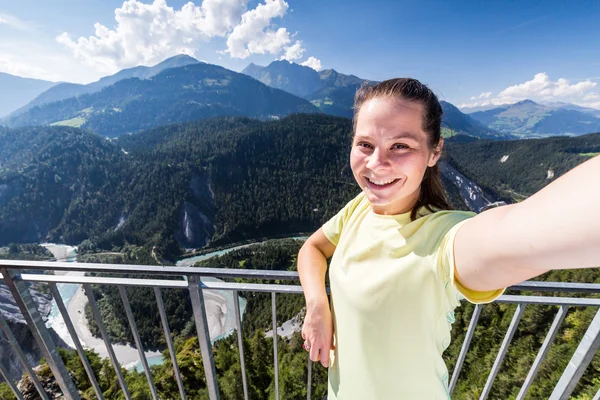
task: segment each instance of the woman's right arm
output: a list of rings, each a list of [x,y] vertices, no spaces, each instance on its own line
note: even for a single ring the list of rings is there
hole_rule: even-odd
[[[329,350],[333,348],[333,323],[325,287],[325,278],[327,270],[327,259],[332,256],[336,248],[327,238],[321,228],[308,238],[300,250],[298,256],[297,268],[302,286],[306,302],[306,314],[302,331],[302,338],[311,345],[309,352],[311,361],[320,361],[325,368],[329,367]]]

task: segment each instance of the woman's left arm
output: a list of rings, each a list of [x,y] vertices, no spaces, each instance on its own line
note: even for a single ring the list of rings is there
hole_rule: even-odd
[[[480,214],[467,221],[458,231],[454,243],[456,274],[461,283],[467,288],[482,291],[508,287],[553,269],[564,269],[600,267],[600,156],[596,156],[565,174],[523,202],[493,209]]]

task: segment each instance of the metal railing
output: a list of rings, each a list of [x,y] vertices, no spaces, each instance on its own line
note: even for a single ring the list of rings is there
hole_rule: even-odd
[[[126,399],[131,397],[97,305],[91,285],[115,285],[118,289],[153,399],[158,400],[158,396],[126,292],[126,287],[150,287],[154,290],[165,339],[173,367],[181,399],[185,400],[186,396],[174,349],[161,292],[163,288],[187,289],[190,296],[210,400],[219,399],[219,390],[208,328],[203,289],[233,291],[235,316],[244,398],[248,400],[248,381],[245,364],[238,291],[271,292],[272,308],[275,394],[279,400],[279,372],[277,339],[276,294],[302,294],[301,285],[216,282],[201,282],[200,277],[208,277],[298,281],[298,274],[294,272],[183,267],[20,261],[0,260],[1,279],[8,287],[45,359],[66,399],[80,399],[78,392],[70,377],[47,328],[28,289],[28,282],[47,283],[68,331],[98,399],[103,399],[103,395],[57,287],[57,283],[75,283],[83,286],[95,321],[106,347],[120,387]],[[480,397],[485,400],[489,394],[525,308],[529,305],[555,305],[560,307],[549,331],[517,397],[523,400],[566,315],[569,306],[600,307],[600,299],[596,298],[503,295],[496,302],[518,305]],[[549,399],[568,399],[600,346],[600,312],[598,310]],[[529,281],[509,288],[514,291],[548,291],[566,293],[600,294],[600,284],[557,283]],[[449,385],[450,394],[454,390],[467,354],[483,306],[476,305]],[[40,382],[33,372],[8,325],[0,313],[0,327],[42,399],[48,398]],[[149,275],[185,278],[180,280],[145,278],[119,278],[102,276],[108,274]],[[0,372],[19,400],[23,398],[1,363]],[[50,275],[41,273],[49,270],[57,272],[93,272],[95,276]],[[312,375],[312,362],[307,358],[308,377],[307,386],[307,399],[311,399]],[[594,399],[600,399],[599,389]]]

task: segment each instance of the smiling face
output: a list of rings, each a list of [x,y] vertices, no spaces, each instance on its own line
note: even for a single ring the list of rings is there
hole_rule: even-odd
[[[410,211],[419,198],[421,184],[427,167],[433,167],[440,157],[444,139],[440,139],[438,146],[434,149],[428,144],[428,134],[422,129],[423,113],[423,104],[411,101],[381,97],[377,97],[364,102],[358,112],[350,159],[351,167],[355,178],[371,204],[374,213],[394,215]]]

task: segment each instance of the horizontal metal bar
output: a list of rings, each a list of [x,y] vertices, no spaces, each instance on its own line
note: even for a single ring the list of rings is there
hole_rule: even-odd
[[[168,288],[187,288],[187,282],[182,280],[168,280],[133,278],[120,278],[92,276],[52,275],[24,273],[16,276],[12,279],[25,281],[40,282],[104,284],[110,285],[121,286],[153,287]],[[199,287],[209,290],[230,290],[277,293],[292,293],[299,294],[303,293],[301,285],[263,284],[228,282],[201,282]],[[600,306],[600,299],[586,298],[578,298],[546,296],[503,295],[495,301],[499,303],[523,303],[553,305],[586,306]],[[327,291],[329,294],[329,287]]]
[[[131,278],[119,278],[92,276],[49,275],[39,274],[22,274],[15,275],[14,279],[23,281],[83,284],[98,284],[120,286],[152,287],[169,288],[187,288],[189,284],[185,281]],[[303,293],[301,285],[264,284],[217,282],[200,282],[199,285],[202,289],[211,290],[234,290],[260,292],[291,293],[299,294]]]
[[[583,293],[600,293],[600,284],[565,282],[552,282],[530,281],[526,281],[510,287],[510,290],[544,291],[570,292]]]
[[[110,264],[66,262],[6,260],[0,260],[0,268],[38,270],[71,271],[114,273],[178,276],[205,276],[256,279],[289,280],[299,280],[298,273],[293,271],[257,270],[232,269],[224,268],[211,268],[189,267],[165,266],[131,265],[127,264]]]
[[[50,282],[59,283],[82,284],[102,284],[120,286],[153,287],[174,288],[187,288],[187,282],[183,280],[164,280],[154,279],[132,278],[121,278],[94,276],[51,275],[39,274],[26,274],[15,275],[15,280],[50,283]]]
[[[194,275],[198,276],[229,277],[253,279],[288,280],[299,280],[298,272],[292,271],[255,270],[219,268],[182,267],[172,266],[155,266],[122,264],[74,263],[46,261],[0,260],[0,268],[38,270],[73,271],[108,273],[144,274],[174,276],[183,276]],[[600,293],[600,284],[582,283],[526,281],[510,287],[511,290],[552,291],[588,293]]]
[[[508,295],[504,295],[494,301],[497,303],[520,304],[532,304],[555,305],[584,306],[600,306],[600,299],[592,298],[576,298],[562,297],[540,296],[526,296]]]

